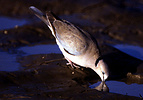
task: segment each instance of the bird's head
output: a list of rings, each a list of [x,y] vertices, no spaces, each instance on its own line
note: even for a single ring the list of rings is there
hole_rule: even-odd
[[[104,81],[108,78],[109,74],[108,66],[107,65],[103,60],[104,59],[99,60],[98,62],[96,61],[98,63],[95,63],[95,67],[93,68],[92,68],[100,77],[102,81]]]

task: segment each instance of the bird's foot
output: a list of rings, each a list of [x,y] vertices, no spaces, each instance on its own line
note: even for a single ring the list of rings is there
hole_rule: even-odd
[[[73,69],[74,67],[72,63],[72,62],[67,61],[69,62],[65,64],[68,65],[70,65]]]
[[[70,66],[74,69],[75,68],[81,68],[79,66],[74,64],[72,61],[67,58],[64,58],[69,62],[65,64],[68,65],[72,65]]]
[[[76,68],[81,68],[79,66],[73,63],[73,66]]]

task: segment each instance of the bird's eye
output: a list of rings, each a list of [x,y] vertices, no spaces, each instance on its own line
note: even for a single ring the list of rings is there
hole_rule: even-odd
[[[103,76],[104,74],[106,73],[102,71]]]

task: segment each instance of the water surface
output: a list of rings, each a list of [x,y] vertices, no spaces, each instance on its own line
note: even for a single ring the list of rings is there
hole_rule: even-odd
[[[143,84],[138,84],[134,83],[129,85],[123,82],[115,81],[106,81],[106,84],[109,89],[109,92],[112,93],[118,93],[119,94],[133,96],[140,97],[140,95],[143,96]],[[90,88],[94,88],[100,85],[101,82],[98,82],[92,85],[90,85]]]
[[[13,28],[17,26],[21,26],[27,23],[28,23],[28,21],[24,19],[17,19],[8,17],[0,16],[0,30],[8,29]]]
[[[20,66],[20,65],[16,60],[16,56],[18,55],[14,54],[11,54],[7,52],[0,52],[0,71],[18,71]]]
[[[20,64],[17,62],[17,57],[20,57],[30,55],[43,54],[47,54],[54,53],[59,54],[62,52],[58,49],[60,48],[56,45],[50,44],[44,44],[46,45],[42,45],[28,46],[22,47],[17,50],[14,51],[18,51],[14,54],[13,54],[6,52],[0,52],[0,71],[19,71],[21,68]]]
[[[141,97],[143,96],[143,84],[135,84],[137,83],[130,84],[130,85],[123,82],[115,81],[106,81],[106,85],[104,85],[100,82],[98,82],[92,85],[90,85],[90,88],[93,88],[101,91],[102,90],[107,90],[109,87],[109,92],[114,93],[116,93],[126,95],[132,96]],[[143,47],[137,46],[137,45],[121,44],[117,44],[115,45],[111,45],[115,48],[129,55],[139,59],[142,60],[143,60]],[[107,88],[104,87],[107,86]]]
[[[127,54],[136,58],[143,60],[143,47],[138,46],[134,45],[122,44],[116,44],[118,45],[114,45],[112,46]]]
[[[28,46],[22,47],[17,50],[24,52],[26,55],[30,55],[41,54],[48,54],[53,53],[60,54],[61,52],[58,46],[59,45],[53,44],[47,44],[49,45],[45,44],[45,46],[43,43],[42,45]]]
[[[17,53],[13,54],[11,54],[7,52],[0,52],[0,71],[16,71],[20,70],[20,65],[16,60],[17,56],[23,56],[39,54],[47,54],[54,53],[61,54],[61,52],[59,48],[56,44],[43,44],[39,45],[29,46],[22,47],[18,49],[17,48]],[[140,97],[140,95],[143,96],[143,84],[136,84],[136,83],[129,85],[123,82],[115,81],[107,81],[106,84],[109,89],[109,92],[132,96]],[[143,56],[142,49],[143,51],[142,47],[130,45],[114,45],[114,47],[128,54],[143,60],[142,58]],[[98,86],[99,86],[100,82],[98,82],[90,86],[90,88],[94,88]]]

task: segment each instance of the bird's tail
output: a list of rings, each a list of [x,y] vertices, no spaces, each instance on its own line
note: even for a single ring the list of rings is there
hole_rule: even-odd
[[[29,9],[39,18],[47,25],[49,24],[47,20],[46,15],[41,11],[35,7],[33,6],[29,7]]]
[[[52,32],[52,33],[55,37],[55,30],[54,32],[55,28],[54,30],[52,23],[56,20],[59,19],[60,20],[56,15],[49,11],[50,12],[46,12],[46,14],[45,14],[35,7],[33,6],[29,7],[29,9],[39,18],[47,25]]]

